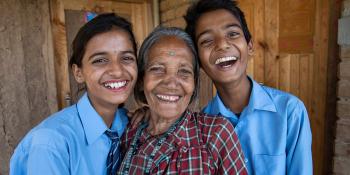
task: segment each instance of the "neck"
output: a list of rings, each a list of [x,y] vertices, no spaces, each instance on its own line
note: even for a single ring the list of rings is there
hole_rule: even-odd
[[[157,135],[165,133],[170,127],[173,123],[175,123],[177,119],[181,117],[181,116],[173,118],[168,119],[168,118],[161,117],[157,115],[152,115],[151,113],[151,115],[148,128],[147,129],[151,135]]]
[[[118,105],[102,104],[99,103],[91,100],[90,101],[92,105],[96,111],[101,117],[104,121],[107,127],[110,128],[111,128],[113,122],[115,118],[115,115],[117,111],[118,107]]]
[[[225,106],[229,107],[232,112],[237,113],[241,113],[245,107],[249,104],[249,100],[251,91],[251,86],[252,86],[247,76],[244,76],[244,77],[237,81],[233,82],[229,84],[222,84],[214,83],[217,88],[219,94]]]

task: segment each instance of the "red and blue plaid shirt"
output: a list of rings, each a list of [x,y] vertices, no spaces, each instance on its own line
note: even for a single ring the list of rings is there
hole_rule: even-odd
[[[213,117],[202,113],[193,113],[186,110],[184,118],[173,132],[169,135],[151,160],[150,155],[158,142],[158,136],[152,136],[144,129],[141,134],[139,140],[139,146],[136,152],[134,152],[130,162],[127,162],[125,156],[117,174],[131,174],[135,175],[146,174],[145,171],[147,164],[152,161],[151,165],[150,174],[186,174],[190,175],[209,174],[247,174],[243,153],[233,126],[227,119],[217,116]],[[129,124],[124,134],[121,141],[122,150],[125,150],[124,155],[128,154],[132,150],[129,147],[136,133],[137,129],[132,129]],[[127,173],[121,171],[128,165]]]

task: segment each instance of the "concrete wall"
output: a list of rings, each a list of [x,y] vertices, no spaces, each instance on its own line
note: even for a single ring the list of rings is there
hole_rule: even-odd
[[[0,175],[8,174],[9,160],[15,147],[25,134],[35,125],[51,113],[57,110],[56,97],[56,88],[55,86],[50,24],[49,5],[48,0],[1,0],[0,5],[0,100]]]
[[[183,16],[186,12],[190,4],[196,0],[160,0],[160,23],[166,26],[170,26],[181,27],[181,28],[185,27],[185,21],[183,18]]]
[[[339,65],[339,70],[338,75],[339,79],[337,93],[338,98],[337,107],[337,115],[338,117],[336,129],[335,151],[334,160],[334,174],[344,175],[349,174],[350,170],[350,106],[350,0],[343,0],[342,9],[342,13],[341,17],[338,22],[338,43],[340,47],[340,57],[341,61]]]

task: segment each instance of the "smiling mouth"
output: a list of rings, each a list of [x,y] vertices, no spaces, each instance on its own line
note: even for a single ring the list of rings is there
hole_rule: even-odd
[[[173,95],[163,95],[157,94],[156,96],[159,100],[172,103],[179,101],[180,97],[181,96]]]
[[[217,65],[223,68],[225,68],[230,67],[234,65],[238,59],[238,58],[234,56],[229,56],[231,57],[224,57],[220,58],[215,61],[215,65]]]
[[[127,85],[127,81],[117,81],[113,82],[107,82],[103,83],[103,86],[109,89],[114,90],[120,89],[126,86]]]

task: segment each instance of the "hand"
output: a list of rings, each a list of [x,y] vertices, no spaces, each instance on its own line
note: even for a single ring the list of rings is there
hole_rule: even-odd
[[[131,124],[133,129],[137,127],[140,123],[140,122],[144,120],[144,121],[148,121],[150,117],[150,115],[149,108],[147,106],[143,106],[145,107],[142,107],[138,109],[133,112],[128,112],[127,114],[130,119],[131,117]]]

